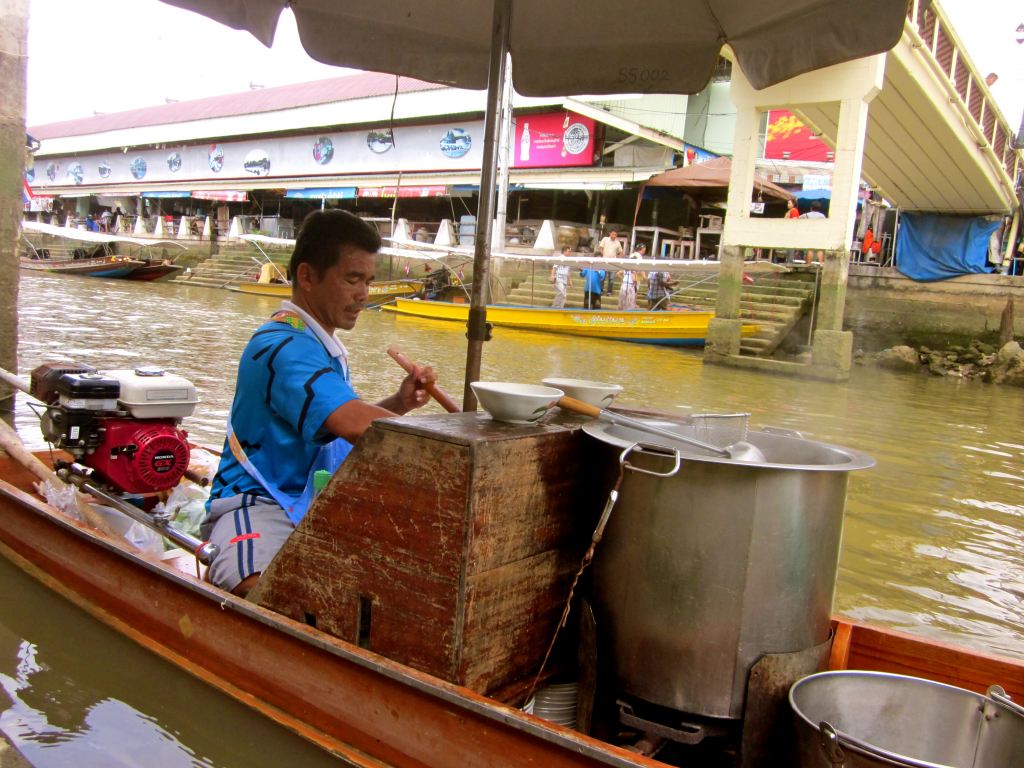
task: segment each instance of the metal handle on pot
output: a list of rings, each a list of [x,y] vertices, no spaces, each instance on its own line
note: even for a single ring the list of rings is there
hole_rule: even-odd
[[[826,760],[835,768],[844,765],[846,757],[842,747],[853,748],[854,751],[861,752],[888,765],[898,766],[902,768],[934,768],[934,764],[899,755],[869,744],[839,731],[825,720],[818,724],[821,735],[821,749]]]
[[[998,685],[992,685],[986,690],[986,695],[990,698],[1009,709],[1019,716],[1024,716],[1024,707],[1014,702],[1006,692],[1004,688]]]
[[[680,451],[674,447],[670,449],[674,458],[674,466],[671,471],[664,473],[642,469],[631,464],[626,464],[626,459],[629,453],[636,449],[642,452],[646,449],[652,453],[665,456],[666,447],[658,445],[654,445],[642,443],[634,443],[621,454],[619,459],[620,465],[632,471],[657,477],[665,478],[674,476],[679,470],[681,465],[681,458]]]

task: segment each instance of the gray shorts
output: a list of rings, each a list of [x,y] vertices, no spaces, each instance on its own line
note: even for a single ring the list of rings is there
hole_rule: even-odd
[[[295,528],[282,507],[272,500],[250,492],[210,501],[210,513],[200,529],[204,539],[217,545],[221,549],[209,569],[210,582],[230,592],[252,573],[263,573]]]

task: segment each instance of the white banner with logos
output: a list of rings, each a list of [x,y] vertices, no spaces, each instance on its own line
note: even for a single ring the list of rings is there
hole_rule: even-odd
[[[171,184],[187,192],[193,182],[223,181],[225,185],[244,188],[244,179],[284,177],[315,177],[364,173],[433,172],[476,170],[482,166],[484,121],[469,122],[395,128],[393,139],[388,129],[326,133],[303,136],[175,147],[137,152],[112,152],[84,157],[38,157],[26,172],[26,178],[31,177],[34,188],[113,184]],[[551,164],[581,164],[576,156],[565,160],[558,157]],[[592,151],[585,155],[592,160]]]

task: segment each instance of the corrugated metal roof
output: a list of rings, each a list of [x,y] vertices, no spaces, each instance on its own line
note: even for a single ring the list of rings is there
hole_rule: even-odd
[[[395,75],[382,73],[366,72],[359,74],[174,103],[30,127],[27,132],[39,140],[100,133],[116,130],[193,121],[213,118],[260,113],[383,95],[393,93],[395,89]],[[444,88],[448,87],[405,77],[399,79],[398,89],[400,93]]]

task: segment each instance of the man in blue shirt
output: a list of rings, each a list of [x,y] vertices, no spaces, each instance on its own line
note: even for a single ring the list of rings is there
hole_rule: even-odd
[[[317,468],[335,469],[373,420],[407,412],[425,404],[429,398],[423,386],[438,377],[427,367],[405,377],[397,393],[373,405],[361,401],[350,384],[347,352],[335,333],[336,329],[352,330],[367,300],[374,275],[374,255],[380,246],[380,236],[365,222],[347,212],[332,210],[312,213],[304,220],[291,260],[292,298],[254,333],[243,352],[220,465],[212,486],[203,536],[221,548],[209,571],[210,582],[244,597],[294,529],[312,498],[312,476]]]
[[[584,296],[584,307],[587,309],[601,309],[602,283],[605,276],[605,270],[596,270],[592,268],[586,268],[580,270],[581,277],[585,277]]]

